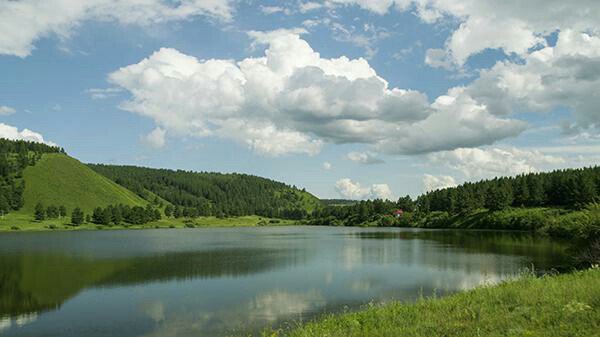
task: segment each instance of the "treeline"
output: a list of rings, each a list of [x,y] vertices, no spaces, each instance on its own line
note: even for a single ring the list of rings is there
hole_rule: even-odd
[[[409,225],[408,221],[411,219],[411,212],[415,211],[416,204],[408,195],[395,201],[377,199],[362,201],[356,201],[348,206],[333,205],[320,208],[313,212],[307,222],[308,225],[353,226],[368,224],[378,226],[394,226]],[[402,209],[402,216],[397,216],[393,213]]]
[[[5,139],[0,139],[0,213],[5,214],[11,211],[20,209],[23,205],[23,193],[25,186],[22,177],[23,170],[28,166],[33,166],[41,157],[45,153],[65,153],[62,148],[57,147],[35,142],[23,141],[17,141]]]
[[[77,207],[72,210],[71,215],[71,224],[77,226],[86,222],[101,225],[140,224],[145,224],[154,221],[159,221],[162,217],[161,211],[149,204],[145,207],[137,206],[120,205],[110,205],[106,207],[96,207],[91,214],[85,214],[81,208]],[[48,219],[59,219],[67,216],[67,210],[65,206],[60,206],[50,205],[46,207],[43,204],[39,203],[35,206],[34,215],[35,220],[40,221]]]
[[[463,184],[457,187],[433,191],[422,195],[413,201],[409,196],[403,197],[396,201],[372,200],[357,202],[349,206],[330,205],[314,211],[306,223],[313,225],[333,225],[354,226],[359,225],[392,226],[442,227],[452,226],[462,215],[471,214],[476,210],[503,211],[509,208],[518,209],[541,207],[580,210],[586,209],[586,221],[578,220],[581,225],[596,221],[588,213],[595,213],[595,208],[590,212],[588,205],[600,201],[600,166],[591,168],[559,170],[547,173],[534,173]],[[470,218],[470,224],[477,227],[485,226],[484,222],[497,223],[497,228],[508,229],[531,229],[543,223],[550,224],[552,219],[541,219],[540,213],[504,212],[501,219],[480,215],[478,219]],[[561,217],[561,221],[555,221],[551,224],[560,227],[560,222],[569,221],[569,226],[573,227],[573,215],[569,218],[555,212],[546,212],[555,220]]]
[[[243,174],[228,174],[147,168],[130,166],[98,165],[89,165],[92,169],[134,192],[150,202],[153,198],[152,193],[167,201],[175,207],[170,213],[174,216],[196,217],[201,216],[215,216],[219,217],[253,215],[257,215],[274,218],[301,219],[308,215],[306,208],[309,203],[318,201],[308,194],[282,183],[259,177]]]
[[[492,210],[500,210],[510,207],[559,207],[581,209],[590,203],[597,201],[600,194],[600,167],[559,170],[547,173],[533,173],[510,177],[498,178],[472,183],[466,183],[460,186],[430,192],[421,196],[417,200],[417,207],[420,212],[443,211],[454,214],[481,208]]]

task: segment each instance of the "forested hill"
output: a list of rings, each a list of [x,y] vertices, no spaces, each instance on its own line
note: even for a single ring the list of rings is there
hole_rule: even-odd
[[[25,188],[25,183],[23,177],[23,172],[28,166],[32,166],[46,153],[64,153],[63,149],[58,147],[45,145],[40,143],[24,141],[13,141],[5,139],[0,139],[0,213],[3,214],[19,209],[24,205],[23,192]]]
[[[134,192],[147,200],[158,196],[174,206],[174,214],[178,212],[183,216],[228,216],[257,215],[293,219],[301,219],[318,207],[320,202],[317,198],[304,190],[300,190],[283,183],[255,176],[243,174],[229,174],[146,168],[142,167],[95,164],[89,164],[92,169]]]
[[[486,208],[492,210],[501,210],[508,207],[544,207],[551,206],[575,209],[581,209],[590,203],[599,201],[600,193],[600,166],[591,168],[558,170],[546,173],[533,173],[510,177],[497,178],[473,183],[466,183],[457,187],[433,191],[421,196],[417,200],[418,209],[423,212],[434,211],[444,211],[452,213],[463,212],[479,208]]]

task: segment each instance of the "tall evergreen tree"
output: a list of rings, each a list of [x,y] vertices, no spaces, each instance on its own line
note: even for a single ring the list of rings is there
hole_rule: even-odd
[[[35,207],[34,214],[35,220],[40,221],[45,220],[46,216],[46,210],[43,205],[44,204],[38,203]]]
[[[77,226],[82,224],[84,220],[84,214],[82,210],[78,207],[77,207],[73,209],[71,216],[71,222],[73,225],[77,225]]]

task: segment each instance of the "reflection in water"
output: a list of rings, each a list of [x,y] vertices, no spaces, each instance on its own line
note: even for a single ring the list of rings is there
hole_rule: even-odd
[[[73,296],[83,289],[89,287],[122,285],[179,280],[225,277],[240,277],[254,273],[263,272],[294,260],[293,251],[277,249],[243,249],[238,248],[195,252],[173,253],[155,256],[145,256],[137,258],[104,258],[96,259],[88,257],[80,258],[68,255],[19,255],[0,256],[0,268],[2,272],[0,282],[0,315],[18,315],[58,308],[65,300]]]
[[[383,229],[285,227],[280,228],[177,230],[173,231],[57,233],[24,233],[0,236],[0,332],[9,336],[180,336],[242,334],[259,330],[266,326],[281,326],[293,321],[306,320],[322,313],[358,307],[372,301],[407,300],[435,292],[443,294],[466,289],[485,283],[494,283],[517,274],[532,264],[545,271],[568,263],[563,245],[521,233],[426,231]]]

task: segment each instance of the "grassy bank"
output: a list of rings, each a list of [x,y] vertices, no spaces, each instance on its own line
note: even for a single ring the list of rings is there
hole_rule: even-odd
[[[369,308],[360,312],[329,316],[289,331],[264,331],[263,336],[287,336],[291,337],[314,336],[332,337],[369,336],[436,337],[515,336],[578,336],[585,337],[600,336],[600,268],[595,268],[590,270],[555,276],[536,277],[528,276],[518,280],[506,282],[495,286],[488,286],[438,299],[434,298],[422,299],[414,303],[394,303]]]
[[[162,219],[158,221],[142,225],[119,225],[103,226],[90,223],[85,223],[79,226],[72,226],[70,223],[70,217],[40,221],[34,221],[31,215],[16,213],[12,213],[0,218],[0,232],[13,231],[47,231],[70,230],[107,230],[130,229],[180,228],[224,227],[242,227],[265,226],[290,225],[296,222],[292,220],[271,219],[257,216],[247,216],[223,218],[209,217],[201,217],[193,219],[185,218],[173,219],[175,218]]]

